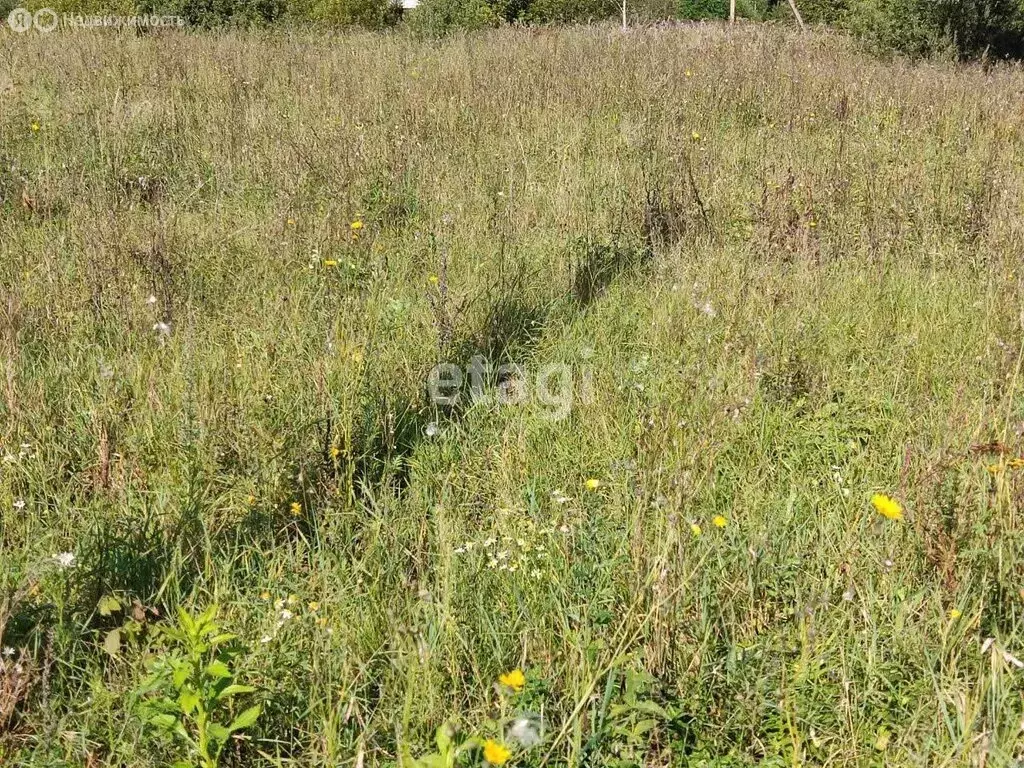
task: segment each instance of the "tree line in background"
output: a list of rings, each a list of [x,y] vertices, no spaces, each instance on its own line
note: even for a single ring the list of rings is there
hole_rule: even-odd
[[[9,8],[45,6],[66,14],[127,14],[150,13],[173,14],[183,17],[190,26],[257,25],[284,23],[353,26],[380,29],[403,24],[425,34],[439,34],[458,29],[478,29],[509,23],[538,24],[579,23],[622,17],[622,0],[421,0],[418,8],[403,15],[392,0],[55,0],[26,3],[15,0],[0,0],[0,11],[5,17]],[[915,55],[948,54],[961,57],[1024,58],[1024,0],[797,0],[806,23],[825,24],[851,33],[881,50],[894,50]],[[727,19],[731,0],[625,0],[629,20],[640,23],[671,19],[692,20]],[[787,0],[736,0],[737,15],[748,20],[791,19]]]

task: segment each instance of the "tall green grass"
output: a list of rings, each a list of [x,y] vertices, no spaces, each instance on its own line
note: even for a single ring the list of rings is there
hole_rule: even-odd
[[[177,756],[135,716],[130,694],[143,677],[155,630],[181,607],[221,606],[220,624],[240,635],[239,678],[260,688],[263,717],[226,751],[225,765],[395,765],[404,744],[419,755],[444,721],[467,730],[498,714],[497,675],[521,666],[529,678],[523,705],[544,716],[547,741],[517,765],[1007,765],[1021,757],[1022,73],[1014,69],[878,62],[837,37],[718,27],[504,31],[421,43],[403,36],[29,34],[0,40],[0,615],[9,706],[1,747],[5,765],[166,766]],[[568,419],[551,420],[545,403],[436,405],[427,399],[427,377],[438,361],[465,365],[477,353],[530,371],[562,362],[574,371]],[[623,680],[650,676],[638,696],[669,713],[646,731]],[[875,492],[903,502],[904,522],[885,521],[869,505]],[[122,608],[101,615],[100,598],[114,596]],[[13,692],[13,663],[31,683]]]

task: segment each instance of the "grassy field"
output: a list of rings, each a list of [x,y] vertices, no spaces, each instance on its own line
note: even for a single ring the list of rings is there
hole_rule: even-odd
[[[400,35],[102,35],[84,31],[0,36],[0,764],[25,766],[437,766],[435,730],[447,723],[463,738],[492,739],[485,753],[470,741],[460,760],[524,766],[1007,766],[1024,756],[1024,571],[1024,383],[1020,379],[1024,293],[1024,71],[871,59],[842,38],[762,27],[689,26],[627,31],[611,27],[503,31],[428,43]],[[224,632],[220,667],[186,638],[193,618],[213,605]],[[213,706],[221,724],[249,710],[217,759],[199,732],[200,713]],[[899,501],[902,520],[877,514],[874,493]]]

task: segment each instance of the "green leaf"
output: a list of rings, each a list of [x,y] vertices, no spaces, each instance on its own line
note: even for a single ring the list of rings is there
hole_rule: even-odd
[[[186,635],[182,632],[176,629],[168,627],[161,627],[157,626],[155,630],[157,636],[161,636],[173,643],[182,643],[186,642]]]
[[[646,700],[636,701],[634,705],[634,709],[639,712],[641,712],[659,717],[663,719],[669,719],[668,714],[661,706],[652,701]]]
[[[633,729],[633,734],[636,738],[642,736],[651,730],[657,727],[658,723],[657,719],[645,719],[636,723]]]
[[[222,700],[230,697],[236,695],[255,692],[256,688],[251,686],[238,684],[233,684],[227,686],[216,695],[216,700]]]
[[[173,731],[177,723],[177,719],[174,715],[168,714],[158,714],[149,718],[148,722],[152,725],[166,731]]]
[[[202,636],[217,631],[218,627],[213,620],[218,610],[217,604],[211,604],[207,609],[202,612],[195,622],[197,635]]]
[[[441,755],[445,755],[450,751],[452,740],[452,732],[450,726],[446,724],[439,727],[436,731],[435,736],[435,740],[438,750]]]
[[[175,663],[173,675],[173,684],[176,689],[182,688],[187,680],[191,672],[191,668],[188,664],[179,661]]]
[[[107,617],[116,612],[119,612],[122,608],[121,604],[116,597],[109,595],[105,595],[99,599],[97,607],[98,611],[101,616]]]
[[[207,734],[213,739],[222,744],[225,743],[230,736],[231,730],[228,728],[216,722],[210,722],[207,727]]]
[[[178,704],[182,712],[183,712],[187,715],[191,714],[197,707],[200,701],[199,696],[193,691],[186,689],[181,694],[178,700]]]
[[[118,627],[107,633],[103,643],[103,650],[112,657],[118,657],[121,645],[121,631]]]
[[[196,624],[195,622],[185,609],[179,606],[178,611],[179,624],[187,635],[194,635],[196,631]]]
[[[231,677],[232,673],[226,664],[219,660],[212,660],[207,666],[205,671],[208,676],[220,679]]]
[[[157,706],[152,702],[143,702],[138,706],[137,713],[140,718],[146,723],[151,723],[153,719],[159,716],[169,715],[173,718],[177,717],[178,708],[175,702],[172,701],[173,707],[163,707]]]
[[[886,751],[887,748],[891,739],[891,734],[885,726],[880,726],[876,733],[876,738],[874,746],[876,750],[882,752]]]
[[[260,705],[254,705],[238,715],[229,727],[229,731],[233,732],[245,728],[249,727],[254,724],[260,715],[262,710]]]

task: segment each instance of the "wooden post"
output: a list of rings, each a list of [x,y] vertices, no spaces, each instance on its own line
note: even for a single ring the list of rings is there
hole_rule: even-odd
[[[622,15],[622,24],[623,30],[627,29],[627,11],[626,0],[622,0],[622,9],[621,7]]]
[[[736,13],[736,0],[730,0],[730,24],[735,23]]]
[[[802,17],[797,7],[795,0],[788,0],[789,4],[801,30],[803,30],[805,27]]]

